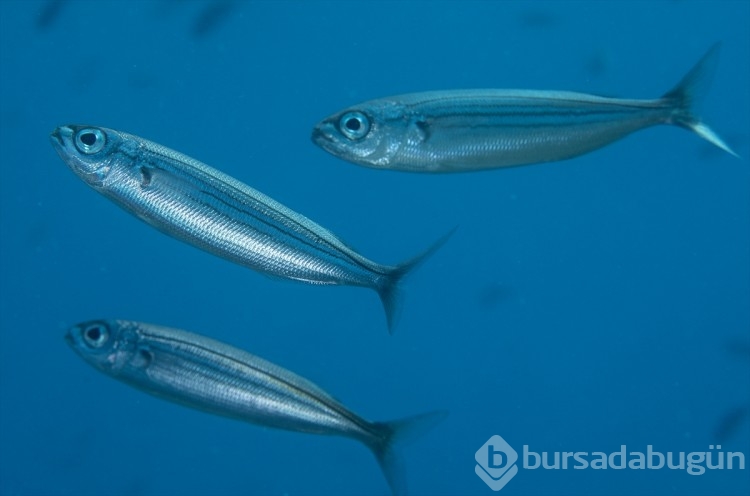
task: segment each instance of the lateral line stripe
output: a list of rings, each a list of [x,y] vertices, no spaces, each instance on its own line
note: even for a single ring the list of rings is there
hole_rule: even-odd
[[[269,372],[253,366],[245,362],[198,344],[176,338],[153,334],[140,328],[138,332],[145,337],[156,342],[161,342],[166,344],[175,343],[188,347],[200,349],[209,355],[213,355],[225,360],[249,369],[262,376],[270,378],[282,384],[306,397],[322,404],[364,430],[371,433],[370,425],[337,402],[331,403],[328,398],[321,398],[298,386],[293,383],[288,381]]]
[[[328,254],[344,261],[348,260],[353,264],[363,269],[367,272],[382,275],[382,273],[375,270],[347,250],[343,250],[325,237],[317,234],[309,228],[292,218],[277,210],[255,197],[250,197],[255,201],[264,206],[270,211],[274,212],[309,234],[312,238],[321,240],[322,244],[326,245],[339,254],[338,258],[333,252]],[[273,224],[248,211],[227,202],[215,194],[202,190],[198,185],[197,189],[203,193],[214,198],[227,206],[254,218],[259,222],[277,230],[282,233],[315,250],[325,252],[305,239],[297,236],[297,232],[292,229],[286,228],[283,223],[278,223],[282,226]],[[185,165],[190,166],[154,150],[148,150],[163,160],[150,162],[154,168],[160,169],[168,175],[185,176],[185,171],[170,164],[176,162]],[[233,190],[237,196],[248,196],[246,193],[222,181],[222,185]],[[193,199],[202,204],[207,205],[206,203],[198,199]],[[194,176],[187,175],[189,180]],[[197,181],[188,181],[194,183]]]

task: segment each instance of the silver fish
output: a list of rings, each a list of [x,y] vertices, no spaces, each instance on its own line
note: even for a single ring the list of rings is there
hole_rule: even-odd
[[[74,125],[58,127],[51,135],[51,141],[60,156],[79,178],[124,209],[162,232],[223,258],[269,275],[320,285],[350,285],[371,288],[378,293],[385,309],[390,332],[394,329],[399,301],[399,282],[407,273],[440,247],[451,234],[444,236],[423,254],[397,266],[381,265],[369,260],[350,248],[330,231],[233,178],[189,157],[147,140],[108,128]]]
[[[693,111],[693,103],[705,90],[716,65],[719,48],[718,44],[711,48],[678,85],[657,100],[617,99],[564,91],[509,90],[492,89],[439,91],[408,94],[364,102],[327,117],[315,126],[311,137],[317,145],[339,158],[368,167],[403,171],[436,173],[472,171],[561,160],[579,156],[609,144],[635,131],[658,124],[670,124],[687,128],[730,154],[737,156]]]
[[[314,434],[344,436],[365,444],[374,454],[394,494],[406,493],[404,472],[394,445],[406,437],[424,432],[446,417],[448,412],[439,411],[390,422],[370,422],[352,412],[315,384],[279,366],[229,345],[185,331],[132,321],[112,320],[94,320],[71,327],[65,335],[65,340],[81,358],[101,372],[154,396],[210,413],[269,427]]]

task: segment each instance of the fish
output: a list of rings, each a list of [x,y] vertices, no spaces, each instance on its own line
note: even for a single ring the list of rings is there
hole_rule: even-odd
[[[354,413],[314,383],[278,365],[227,344],[194,333],[147,323],[123,320],[91,320],[69,327],[64,337],[68,345],[86,362],[104,374],[154,396],[205,412],[258,425],[297,432],[345,437],[361,442],[372,451],[394,494],[406,494],[406,478],[397,445],[427,431],[447,417],[448,411],[435,411],[389,422],[371,422]]]
[[[373,262],[356,252],[330,231],[254,189],[223,173],[185,155],[139,137],[107,128],[81,125],[64,125],[53,131],[50,140],[60,157],[81,180],[122,208],[164,233],[217,256],[274,277],[318,285],[345,285],[367,287],[377,292],[385,310],[389,333],[393,333],[400,307],[400,283],[404,277],[443,245],[455,230],[449,232],[421,254],[399,265],[389,266]]]
[[[641,129],[661,124],[669,124],[687,128],[731,155],[738,156],[713,130],[700,120],[694,111],[695,103],[706,91],[717,64],[720,44],[715,44],[675,87],[656,100],[620,99],[566,91],[483,89],[433,91],[407,94],[373,100],[358,104],[323,119],[312,130],[312,141],[324,150],[339,158],[363,166],[380,169],[428,173],[466,172],[564,160],[579,156],[603,147]]]

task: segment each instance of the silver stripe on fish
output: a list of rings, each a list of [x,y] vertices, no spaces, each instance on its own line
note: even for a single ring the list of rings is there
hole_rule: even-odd
[[[337,157],[366,167],[415,172],[462,172],[564,160],[596,150],[643,128],[661,124],[671,124],[686,128],[731,154],[737,156],[694,112],[694,102],[705,92],[717,62],[719,44],[713,46],[679,84],[660,98],[652,100],[618,99],[564,91],[509,90],[491,89],[438,91],[408,94],[368,101],[329,116],[314,127],[311,138],[317,145]]]
[[[424,432],[445,418],[448,412],[439,411],[390,422],[370,422],[355,414],[315,384],[279,366],[241,350],[203,336],[180,330],[139,322],[116,320],[95,320],[72,326],[66,334],[65,340],[79,356],[99,371],[154,396],[210,413],[259,425],[299,432],[347,437],[363,443],[373,452],[394,494],[406,494],[406,484],[402,464],[395,448],[399,441],[408,436]]]
[[[399,304],[399,283],[406,274],[440,247],[451,234],[444,236],[423,254],[397,266],[381,265],[369,260],[350,248],[333,233],[256,190],[221,172],[175,151],[133,135],[101,127],[69,125],[60,127],[51,134],[51,141],[60,156],[79,178],[118,205],[162,232],[223,258],[272,276],[323,285],[349,285],[371,288],[379,294],[386,312],[389,331],[394,330]]]

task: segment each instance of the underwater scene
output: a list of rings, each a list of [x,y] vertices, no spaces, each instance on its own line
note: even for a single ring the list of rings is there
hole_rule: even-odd
[[[163,495],[640,495],[750,495],[750,1],[415,1],[3,0],[0,8],[0,495],[142,496]]]

